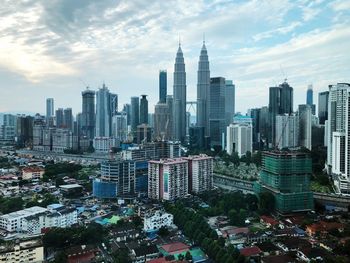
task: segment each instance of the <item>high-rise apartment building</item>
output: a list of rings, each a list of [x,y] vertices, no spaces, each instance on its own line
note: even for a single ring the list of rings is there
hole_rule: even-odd
[[[112,136],[119,140],[119,141],[123,142],[127,140],[128,131],[127,122],[127,113],[122,111],[115,114],[112,118]]]
[[[99,89],[96,93],[96,130],[95,137],[110,137],[111,135],[111,130],[112,108],[111,110],[112,103],[111,94],[109,90],[105,84],[103,84],[102,88]]]
[[[235,152],[237,152],[239,156],[240,157],[246,154],[247,150],[248,151],[252,152],[252,125],[249,123],[232,123],[227,127],[226,138],[226,150],[229,155],[230,155]]]
[[[204,154],[200,155],[190,156],[182,158],[188,161],[188,170],[189,168],[188,176],[189,181],[188,186],[189,192],[198,193],[204,192],[212,189],[213,185],[213,157],[210,157]]]
[[[166,103],[167,89],[167,71],[165,70],[160,70],[159,73],[159,102],[162,103]]]
[[[73,117],[72,108],[66,108],[65,110],[64,108],[63,123],[63,127],[72,131],[73,131]]]
[[[337,83],[339,84],[329,86],[328,120],[326,121],[327,147],[327,158],[328,170],[332,175],[336,189],[340,192],[346,194],[350,194],[350,154],[348,149],[350,149],[350,113],[350,84],[346,83]]]
[[[279,213],[284,214],[294,212],[309,211],[313,209],[313,195],[310,189],[310,179],[312,172],[312,162],[310,157],[306,153],[290,152],[263,152],[263,163],[262,170],[260,173],[258,182],[255,183],[254,188],[256,194],[264,192],[269,192],[274,196],[275,208]]]
[[[174,139],[178,141],[184,142],[186,135],[186,101],[187,103],[186,94],[186,75],[184,59],[183,53],[180,44],[177,52],[174,66],[173,99],[173,111],[174,109],[173,117],[173,121]]]
[[[162,159],[158,161],[153,160],[148,162],[148,197],[152,199],[165,200],[169,201],[185,197],[188,193],[188,161],[179,157],[174,159]]]

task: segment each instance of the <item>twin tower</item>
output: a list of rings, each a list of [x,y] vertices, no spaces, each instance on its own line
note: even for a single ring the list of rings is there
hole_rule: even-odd
[[[183,142],[186,136],[186,104],[187,100],[186,95],[186,74],[183,54],[180,43],[176,56],[174,68],[173,97],[174,98],[173,105],[174,109],[173,113],[174,123],[174,139]],[[201,51],[198,65],[197,80],[197,126],[205,127],[206,133],[208,133],[209,121],[209,97],[210,79],[209,60],[204,40]]]

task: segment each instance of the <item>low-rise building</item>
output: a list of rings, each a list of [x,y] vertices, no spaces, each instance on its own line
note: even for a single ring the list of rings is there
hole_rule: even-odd
[[[159,211],[154,211],[145,215],[144,220],[144,231],[148,232],[149,231],[159,230],[162,227],[171,227],[169,226],[173,225],[173,215],[162,211],[157,210]]]
[[[3,246],[0,247],[0,262],[14,263],[21,262],[32,262],[36,263],[40,262],[44,262],[44,249],[41,240],[37,239],[38,240],[32,240],[17,242],[14,244]]]
[[[35,166],[27,166],[29,167],[24,167],[22,170],[22,180],[43,179],[42,178],[45,171],[45,169],[41,167]]]

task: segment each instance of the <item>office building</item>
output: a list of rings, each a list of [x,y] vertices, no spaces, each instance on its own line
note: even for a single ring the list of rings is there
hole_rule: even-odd
[[[144,225],[143,230],[146,232],[151,232],[156,231],[163,227],[171,227],[173,224],[173,215],[165,212],[163,211],[157,210],[155,211],[151,211],[145,214],[144,219]]]
[[[111,135],[111,120],[112,116],[111,101],[111,95],[107,87],[103,84],[102,88],[99,89],[96,93],[96,128],[95,137],[110,137]]]
[[[225,83],[226,88],[225,89],[225,109],[226,121],[226,125],[228,125],[231,123],[232,123],[235,112],[235,86],[232,81],[233,80],[226,80]]]
[[[49,120],[50,119],[54,117],[54,99],[52,98],[47,98],[46,101],[46,120],[48,124]]]
[[[260,115],[261,109],[259,108],[255,108],[250,110],[250,116],[252,120],[252,124],[253,132],[252,130],[253,144],[253,150],[259,150],[261,146],[260,131]]]
[[[159,102],[162,103],[166,103],[167,89],[167,71],[165,70],[160,70],[159,73]]]
[[[148,162],[148,197],[152,199],[172,201],[173,200],[185,197],[188,193],[188,161],[181,158],[177,158],[175,159],[162,159],[158,161],[153,160]]]
[[[299,145],[308,149],[311,150],[312,146],[312,109],[310,105],[306,104],[307,105],[299,105],[298,109],[299,121]]]
[[[154,138],[157,140],[166,140],[170,139],[169,135],[171,132],[171,128],[172,128],[169,124],[170,117],[168,105],[166,103],[162,103],[158,102],[155,106],[154,121]]]
[[[124,104],[122,112],[123,111],[126,113],[127,117],[127,125],[130,126],[131,124],[131,105],[129,104]]]
[[[114,116],[118,111],[118,95],[116,94],[110,93],[110,104],[111,112],[111,116]]]
[[[306,105],[309,105],[311,109],[312,115],[315,115],[316,107],[315,103],[314,105],[313,102],[313,86],[310,84],[307,89],[306,100]]]
[[[286,81],[277,87],[270,87],[269,92],[269,130],[268,143],[270,147],[275,146],[276,142],[276,133],[275,129],[276,125],[276,116],[280,114],[291,114],[293,111],[293,89]]]
[[[204,127],[206,134],[210,134],[208,129],[209,125],[209,108],[210,78],[210,74],[209,61],[206,46],[203,40],[203,45],[201,50],[198,64],[197,79],[197,114],[196,116],[197,120],[196,125],[200,127]]]
[[[225,89],[226,87],[225,78],[221,77],[216,77],[210,79],[209,115],[209,134],[211,141],[211,146],[218,146],[222,145],[222,137],[225,133],[226,123],[225,108]]]
[[[33,131],[34,119],[32,116],[28,116],[22,115],[24,116],[18,116],[17,119],[17,123],[16,140],[17,146],[21,148],[25,147],[29,147],[32,146],[33,140]]]
[[[154,113],[148,113],[148,124],[153,130],[154,128]]]
[[[319,92],[318,103],[318,111],[319,123],[323,125],[325,124],[325,122],[328,118],[328,107],[329,95],[329,91]]]
[[[205,135],[205,127],[194,126],[189,128],[189,148],[192,150],[199,150],[208,149],[209,147],[209,137]]]
[[[148,95],[141,95],[140,106],[140,124],[148,124],[148,101],[146,97]]]
[[[282,115],[277,115],[276,118],[276,128],[275,126],[276,136],[275,140],[276,142],[276,148],[281,149],[289,148],[293,148],[299,146],[299,116],[294,114],[288,115],[289,114],[284,114]]]
[[[213,157],[210,157],[204,154],[199,155],[184,157],[183,159],[188,161],[188,180],[189,180],[188,184],[188,188],[190,193],[192,192],[197,194],[202,192],[211,190],[213,187]]]
[[[64,112],[63,108],[58,108],[55,113],[56,123],[56,127],[59,128],[64,128]]]
[[[122,111],[115,114],[112,118],[112,136],[121,142],[123,142],[127,140],[128,133],[127,120],[127,116],[126,112]]]
[[[248,123],[232,123],[227,127],[226,138],[226,150],[229,155],[231,155],[235,152],[237,152],[239,157],[245,155],[247,151],[253,152],[252,151],[252,125]]]
[[[139,114],[140,113],[139,106],[139,97],[131,97],[131,112],[130,110],[131,121],[130,126],[131,124],[131,130],[134,132],[136,132],[137,127],[140,123]]]
[[[145,143],[153,141],[152,140],[152,130],[150,126],[146,124],[141,124],[137,126],[137,144]]]
[[[65,110],[64,108],[63,123],[63,127],[72,131],[73,131],[73,119],[72,108],[66,108]]]
[[[135,194],[135,162],[131,161],[105,161],[101,163],[101,177],[94,180],[93,185],[93,195],[98,198],[112,198],[129,196]]]
[[[313,195],[310,189],[310,179],[312,172],[312,162],[308,154],[295,152],[263,152],[263,162],[262,171],[260,172],[259,179],[254,185],[254,190],[257,195],[263,192],[269,192],[274,196],[275,208],[279,213],[284,214],[295,212],[309,211],[313,209]]]
[[[86,90],[82,92],[82,105],[81,126],[81,135],[86,137],[90,140],[92,140],[95,136],[95,127],[96,123],[95,122],[95,92],[87,88]]]
[[[186,76],[184,58],[182,50],[180,44],[177,52],[174,66],[173,99],[173,105],[174,109],[173,118],[174,140],[184,142],[186,135],[186,101],[187,103],[186,94]]]
[[[112,152],[114,148],[119,147],[119,142],[116,138],[112,137],[95,137],[93,140],[93,146],[95,150],[96,153],[108,153]]]

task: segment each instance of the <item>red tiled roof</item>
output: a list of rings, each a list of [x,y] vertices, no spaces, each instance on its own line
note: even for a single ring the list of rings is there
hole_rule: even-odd
[[[44,172],[44,169],[40,167],[34,166],[27,166],[29,167],[24,167],[22,170],[22,172]]]
[[[257,255],[261,253],[262,252],[259,247],[255,246],[251,247],[244,248],[240,250],[240,254],[241,254],[247,257]]]
[[[260,217],[265,223],[270,224],[273,226],[278,224],[278,221],[271,217],[267,216],[264,216],[264,215]]]
[[[177,242],[168,244],[162,246],[162,249],[169,253],[172,253],[180,251],[188,250],[189,248],[189,246],[181,242]]]
[[[240,227],[242,228],[238,228],[226,230],[226,232],[228,235],[237,234],[245,234],[249,233],[249,229],[246,227]]]

